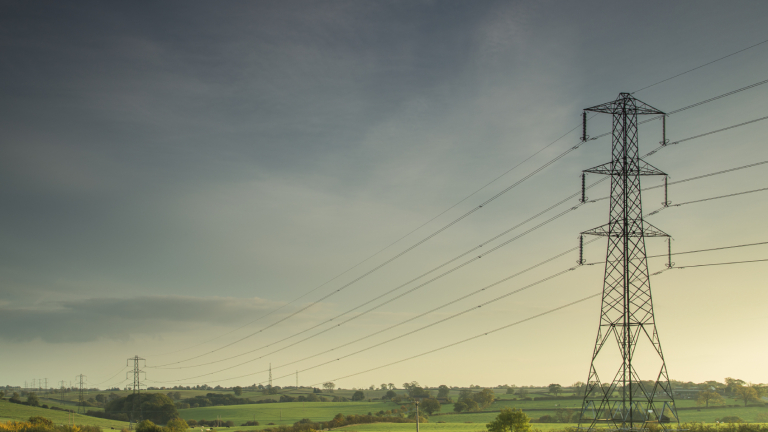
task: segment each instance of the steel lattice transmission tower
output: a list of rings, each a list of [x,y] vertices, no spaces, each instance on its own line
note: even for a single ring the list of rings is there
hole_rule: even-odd
[[[140,381],[141,377],[141,373],[146,373],[140,369],[140,362],[145,362],[145,359],[135,356],[132,358],[127,359],[127,366],[131,366],[131,362],[133,362],[133,371],[128,371],[126,377],[129,378],[132,373],[133,377],[133,403],[131,413],[131,420],[137,422],[143,420],[143,414],[141,404],[140,390],[142,385]],[[138,419],[133,418],[138,412]]]
[[[608,241],[600,322],[586,386],[579,426],[591,429],[602,427],[624,431],[638,431],[647,429],[653,423],[667,430],[680,425],[655,322],[645,244],[645,237],[670,237],[643,219],[642,210],[640,177],[644,175],[667,175],[639,158],[638,133],[638,115],[665,115],[665,113],[638,100],[628,93],[621,93],[616,100],[586,109],[584,113],[584,130],[582,140],[586,140],[586,112],[612,114],[612,160],[607,163],[584,171],[611,176],[609,223],[581,234],[605,236]]]
[[[84,386],[87,378],[85,375],[81,374],[76,377],[79,382],[78,406],[78,413],[85,414],[86,410],[85,409],[85,390]]]

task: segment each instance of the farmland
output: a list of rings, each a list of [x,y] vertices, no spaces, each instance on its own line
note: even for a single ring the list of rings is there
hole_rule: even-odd
[[[366,400],[351,402],[284,402],[213,406],[179,409],[179,415],[186,420],[212,420],[233,421],[235,430],[259,430],[279,425],[291,425],[300,420],[307,419],[317,422],[331,420],[336,414],[357,415],[373,414],[399,409],[404,405],[381,399],[385,391],[377,390],[365,390]],[[453,403],[444,403],[439,411],[429,417],[428,423],[421,426],[424,431],[466,432],[485,431],[485,424],[493,420],[502,408],[523,409],[534,421],[545,415],[554,416],[559,409],[578,411],[582,401],[574,397],[556,399],[544,398],[543,389],[531,392],[532,400],[516,400],[513,395],[505,395],[503,389],[494,389],[496,400],[481,411],[475,412],[455,413]],[[737,416],[748,422],[764,421],[768,413],[768,407],[757,404],[747,407],[728,397],[725,406],[706,408],[697,407],[695,401],[688,399],[681,399],[676,402],[682,422],[702,422],[711,423],[726,416]],[[0,420],[24,420],[32,416],[47,417],[60,424],[68,423],[68,413],[60,411],[14,404],[4,400],[0,402]],[[376,423],[347,426],[339,429],[344,431],[377,432],[413,431],[414,425],[407,423]],[[123,429],[128,423],[85,416],[75,415],[75,423],[96,425],[105,428]],[[75,409],[71,394],[63,400],[52,397],[40,397],[40,403],[69,409]],[[232,390],[178,390],[182,400],[212,393],[232,394]],[[241,396],[255,401],[267,399],[278,399],[280,395],[265,395],[260,392],[245,390]],[[535,423],[534,428],[545,431],[576,425],[567,423]],[[355,391],[338,389],[332,393],[319,393],[320,396],[330,399],[335,396],[350,398]],[[313,390],[306,388],[286,390],[284,394],[292,396],[309,396]],[[124,396],[130,393],[125,391],[100,391],[89,393],[89,397],[113,393]],[[452,389],[448,397],[456,401],[460,389]],[[246,421],[259,421],[259,426],[240,426]],[[88,407],[89,410],[104,411],[101,407]],[[397,390],[398,396],[405,396],[404,390]]]

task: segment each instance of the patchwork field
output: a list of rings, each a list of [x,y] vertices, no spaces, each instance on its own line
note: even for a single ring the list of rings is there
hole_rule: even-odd
[[[302,402],[252,404],[193,408],[179,410],[181,417],[187,420],[232,420],[235,424],[233,430],[247,431],[264,429],[276,425],[291,425],[299,420],[307,418],[313,421],[328,421],[340,412],[345,415],[374,413],[400,408],[399,404],[388,401],[377,400],[354,402]],[[511,400],[513,396],[497,391],[498,400],[488,407],[485,412],[478,412],[458,414],[453,412],[453,404],[442,405],[441,411],[431,416],[428,423],[420,426],[425,431],[468,432],[485,431],[485,424],[493,420],[503,407],[522,409],[534,420],[546,415],[554,415],[557,409],[579,410],[581,403],[579,399],[538,400],[525,401]],[[682,399],[676,402],[682,422],[702,422],[711,423],[726,416],[737,416],[748,422],[759,422],[768,417],[768,406],[744,406],[731,399],[726,400],[728,406],[705,409],[696,406],[695,401]],[[41,416],[50,418],[56,423],[63,424],[68,422],[67,412],[13,404],[4,399],[0,404],[0,421],[15,420],[25,420],[31,416]],[[343,427],[344,431],[395,432],[401,430],[413,430],[415,425],[408,423],[378,423]],[[111,428],[120,429],[126,427],[127,423],[77,415],[75,423],[96,425],[106,429]],[[75,408],[73,400],[40,397],[40,403],[71,409]],[[534,428],[543,431],[565,428],[571,424],[553,423],[535,423]],[[180,390],[182,398],[202,396],[209,392],[232,393],[225,391],[199,390]],[[267,396],[254,392],[244,392],[242,396],[257,400],[266,398],[275,399],[280,395]],[[322,393],[326,397],[341,396],[350,398],[354,390],[338,390],[332,394]],[[300,389],[287,393],[293,396],[310,394],[311,389]],[[125,395],[125,391],[90,392],[89,398],[99,393]],[[383,391],[366,391],[366,397],[378,398]],[[247,427],[238,425],[255,419],[261,425]],[[450,396],[456,399],[459,391],[452,391]],[[88,407],[92,410],[104,410],[96,407]]]

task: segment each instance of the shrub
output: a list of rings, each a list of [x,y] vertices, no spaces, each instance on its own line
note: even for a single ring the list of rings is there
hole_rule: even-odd
[[[736,416],[727,416],[720,419],[720,421],[724,423],[743,423],[744,421],[740,417]]]
[[[136,428],[136,432],[163,432],[163,428],[157,425],[149,420],[144,420],[137,424]]]

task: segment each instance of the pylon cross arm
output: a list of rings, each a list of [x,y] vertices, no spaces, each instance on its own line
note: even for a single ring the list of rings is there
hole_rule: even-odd
[[[622,231],[622,227],[617,224],[613,224],[613,231],[610,223],[609,223],[580,233],[583,235],[592,235],[610,237],[622,237],[626,234]],[[643,220],[643,228],[640,230],[633,229],[626,233],[628,237],[670,237],[669,235],[647,222]]]
[[[646,176],[653,175],[666,176],[667,174],[650,164],[641,159],[638,159],[638,165],[628,169],[626,174],[631,175],[639,175]],[[623,175],[624,173],[619,165],[612,162],[608,162],[583,171],[583,172],[588,173],[607,175]]]

